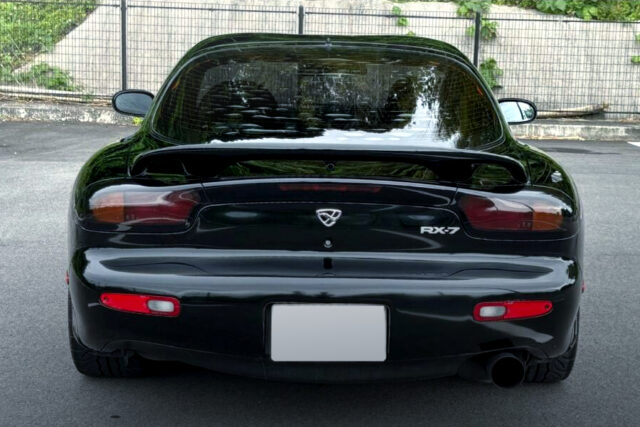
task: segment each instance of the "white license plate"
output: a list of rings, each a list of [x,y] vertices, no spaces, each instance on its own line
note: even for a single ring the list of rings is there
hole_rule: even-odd
[[[387,316],[385,306],[379,305],[345,304],[274,304],[271,309],[270,340],[271,360],[278,362],[380,362],[386,360],[387,352]]]

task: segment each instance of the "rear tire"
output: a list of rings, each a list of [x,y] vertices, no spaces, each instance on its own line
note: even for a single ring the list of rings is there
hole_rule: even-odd
[[[95,377],[136,377],[144,375],[148,370],[149,361],[135,354],[128,354],[124,353],[119,355],[97,352],[86,347],[76,337],[73,330],[73,309],[71,299],[72,298],[68,297],[68,326],[70,347],[72,359],[77,370],[84,375]]]
[[[565,353],[555,358],[550,359],[545,362],[532,364],[527,369],[525,381],[532,383],[554,383],[567,379],[571,373],[576,359],[578,345],[579,325],[579,312],[574,323],[574,335],[571,344]]]

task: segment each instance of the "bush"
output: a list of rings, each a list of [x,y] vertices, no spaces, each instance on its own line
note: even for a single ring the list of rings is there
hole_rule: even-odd
[[[493,4],[510,5],[539,10],[544,13],[561,14],[572,16],[587,20],[603,20],[626,21],[633,21],[640,20],[640,0],[620,0],[612,1],[590,0],[494,0]]]
[[[489,11],[491,4],[491,0],[456,0],[459,6],[457,10],[458,15],[466,17],[470,17],[477,13],[486,13]]]
[[[31,67],[29,71],[21,72],[8,73],[2,72],[0,75],[0,80],[10,84],[14,84],[43,87],[47,89],[70,91],[76,91],[81,88],[73,84],[73,80],[69,73],[57,67],[44,63],[40,63]]]
[[[405,27],[408,26],[408,20],[406,17],[402,16],[402,10],[397,6],[393,6],[392,10],[391,11],[392,15],[396,16],[397,18],[396,25],[401,27]]]
[[[507,5],[533,9],[546,13],[573,16],[587,20],[640,21],[640,0],[449,0],[458,4],[458,11],[459,16],[471,17],[477,12],[485,14],[489,11],[491,4]],[[393,0],[399,3],[409,0]],[[434,0],[416,0],[428,2]]]
[[[481,62],[479,66],[479,70],[481,74],[484,78],[492,90],[499,88],[502,86],[498,83],[498,79],[504,74],[503,70],[498,67],[497,61],[493,58],[489,58]]]
[[[492,40],[497,38],[497,31],[498,23],[496,22],[487,20],[483,18],[481,21],[481,26],[480,35],[482,39],[487,40]],[[471,25],[471,26],[467,28],[466,32],[467,36],[473,37],[475,34],[475,25]]]
[[[0,71],[0,79],[5,82],[16,82],[31,81],[38,82],[42,86],[65,90],[72,90],[71,77],[64,71],[46,64],[39,64],[33,67],[29,71],[16,73],[14,71],[33,59],[38,54],[50,51],[57,42],[83,21],[88,14],[96,8],[96,0],[89,0],[76,3],[60,0],[50,0],[42,3],[0,3]],[[47,78],[51,79],[50,83],[45,82]]]

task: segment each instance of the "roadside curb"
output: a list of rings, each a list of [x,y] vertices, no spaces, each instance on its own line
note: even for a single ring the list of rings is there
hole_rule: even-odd
[[[512,127],[512,133],[516,138],[527,139],[558,139],[596,141],[621,141],[640,140],[640,123],[632,123],[598,120],[579,120],[543,119],[530,124],[521,125]],[[69,122],[132,125],[133,121],[131,117],[120,115],[108,106],[96,105],[61,103],[0,101],[0,121],[26,121]]]
[[[0,101],[0,121],[32,121],[55,122],[68,122],[131,125],[133,124],[132,118],[118,114],[112,108],[105,106],[101,106],[81,104],[26,102]]]
[[[512,126],[512,133],[516,138],[525,139],[562,139],[592,141],[619,141],[640,140],[640,123],[624,123],[611,121],[597,120],[588,121],[586,120],[580,121],[546,120],[542,119],[534,123],[516,126]]]

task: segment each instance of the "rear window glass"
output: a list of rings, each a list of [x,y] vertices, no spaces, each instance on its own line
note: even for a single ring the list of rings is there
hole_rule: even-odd
[[[220,176],[227,178],[248,177],[290,177],[307,176],[353,178],[369,177],[374,178],[378,177],[422,181],[437,181],[437,175],[430,169],[423,165],[400,162],[359,161],[353,160],[331,162],[311,160],[274,159],[272,160],[253,160],[237,162],[228,166],[220,172]]]
[[[309,46],[269,46],[258,49],[247,48],[213,52],[189,63],[171,83],[159,101],[152,125],[156,132],[178,143],[196,143],[249,140],[285,141],[290,138],[301,138],[309,142],[378,144],[390,147],[404,145],[455,148],[475,148],[495,142],[502,134],[500,124],[493,106],[476,77],[458,63],[441,56],[389,47]]]

